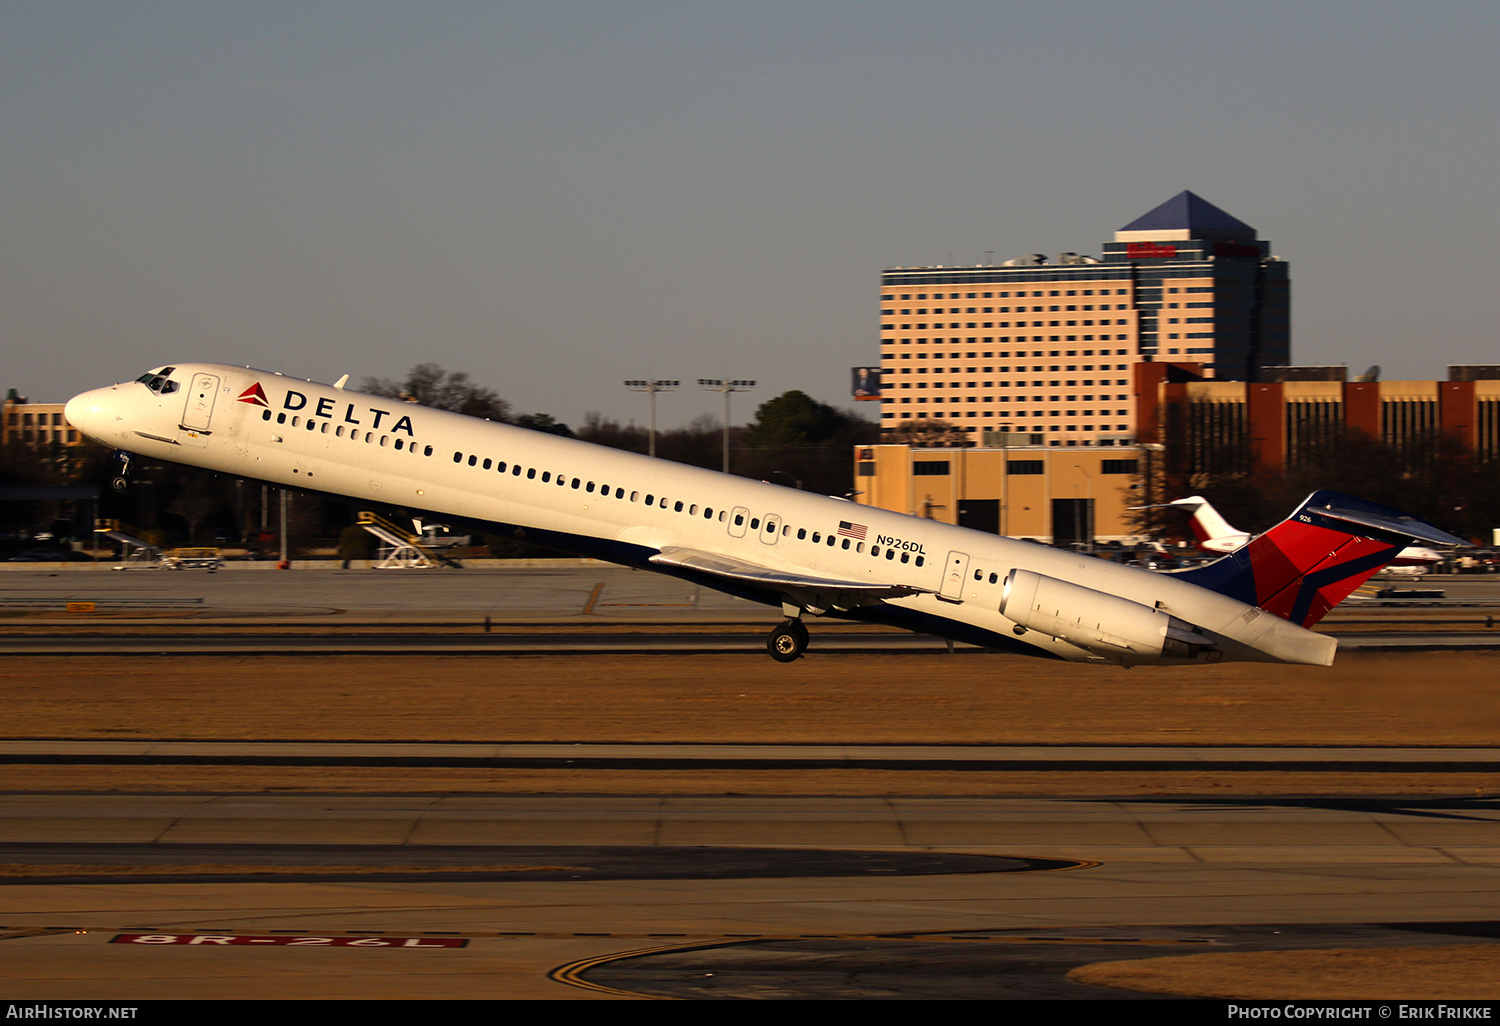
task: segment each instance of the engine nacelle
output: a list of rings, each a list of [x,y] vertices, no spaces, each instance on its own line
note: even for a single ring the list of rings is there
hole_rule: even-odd
[[[1185,660],[1217,661],[1223,654],[1211,637],[1192,625],[1151,606],[1033,572],[1013,569],[1006,578],[999,611],[1020,626],[1065,641],[1111,662],[1134,663]]]

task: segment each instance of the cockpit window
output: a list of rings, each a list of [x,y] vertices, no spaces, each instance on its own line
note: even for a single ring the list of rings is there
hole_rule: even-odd
[[[175,367],[165,367],[157,371],[149,371],[139,377],[137,381],[146,385],[154,394],[167,395],[177,392],[179,388],[178,384],[167,377],[174,372]]]

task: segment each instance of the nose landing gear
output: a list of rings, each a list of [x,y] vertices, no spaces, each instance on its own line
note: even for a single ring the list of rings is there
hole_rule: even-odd
[[[810,639],[809,632],[800,619],[789,617],[784,622],[772,630],[767,641],[767,648],[770,655],[779,662],[791,662],[803,656]]]
[[[117,455],[121,462],[120,472],[111,482],[113,489],[119,493],[127,492],[129,485],[128,477],[131,461],[131,454],[120,451]]]

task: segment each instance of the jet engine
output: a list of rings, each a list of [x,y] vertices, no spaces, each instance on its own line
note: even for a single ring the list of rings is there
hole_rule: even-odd
[[[1224,654],[1204,631],[1159,609],[1141,603],[1029,571],[1015,569],[1007,575],[999,611],[1022,628],[1065,641],[1107,661],[1126,664],[1171,661],[1217,662]]]

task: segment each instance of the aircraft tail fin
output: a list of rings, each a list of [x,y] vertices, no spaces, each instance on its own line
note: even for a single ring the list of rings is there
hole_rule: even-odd
[[[1178,575],[1193,583],[1260,608],[1309,629],[1341,601],[1396,557],[1402,548],[1417,540],[1445,546],[1466,545],[1464,541],[1399,511],[1347,495],[1325,490],[1312,493],[1290,517],[1234,552],[1210,564]]]
[[[1242,538],[1244,533],[1228,523],[1209,501],[1200,496],[1195,495],[1168,503],[1165,505],[1180,507],[1191,514],[1190,526],[1200,546],[1213,541],[1234,536]]]

